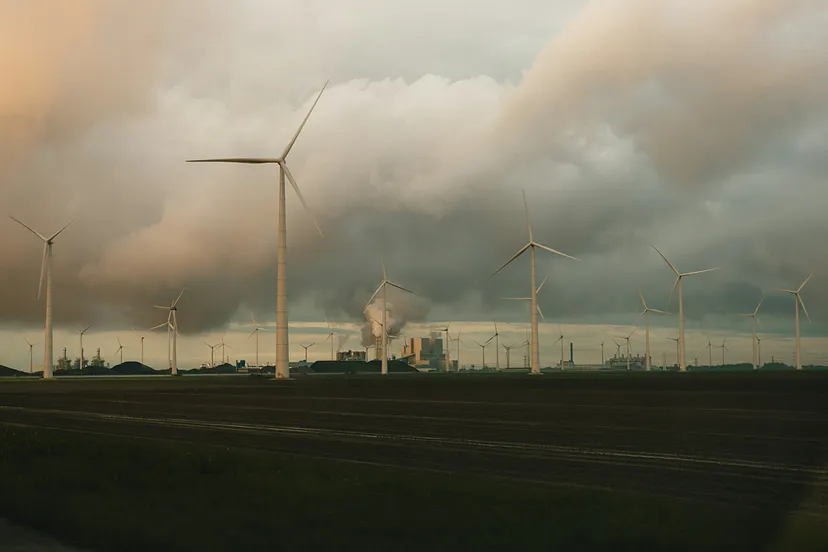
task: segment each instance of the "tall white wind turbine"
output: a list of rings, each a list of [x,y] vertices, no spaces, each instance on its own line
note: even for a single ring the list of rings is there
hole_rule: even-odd
[[[28,341],[28,340],[24,338],[24,340],[27,344],[29,348],[29,373],[32,374],[33,372],[33,347],[40,343],[39,342],[35,343],[32,343]]]
[[[228,344],[224,341],[224,336],[222,336],[222,340],[221,341],[217,346],[222,348],[222,356],[221,360],[223,365],[226,361],[227,363],[227,358],[225,355],[226,351],[224,350],[227,348],[234,348]]]
[[[496,370],[500,372],[499,355],[499,333],[496,321],[494,325],[495,332],[493,336],[495,343],[496,365]]]
[[[764,299],[764,295],[753,312],[746,314],[740,314],[740,316],[746,316],[751,317],[752,333],[752,356],[753,368],[754,370],[758,369],[757,358],[757,347],[756,324],[758,323],[762,326],[757,317],[759,310]]]
[[[797,290],[777,289],[780,291],[793,294],[795,298],[795,332],[795,361],[797,370],[802,370],[801,357],[800,327],[799,320],[799,307],[800,304],[810,323],[810,318],[808,312],[802,299],[800,293],[804,287],[814,274],[812,273],[802,283]]]
[[[286,258],[286,218],[285,195],[285,179],[289,181],[300,201],[312,220],[319,234],[323,235],[287,165],[286,159],[321,96],[328,84],[326,81],[294,135],[283,151],[280,157],[272,158],[224,158],[188,160],[188,162],[218,162],[252,164],[279,164],[279,194],[277,248],[277,286],[276,355],[276,377],[282,379],[290,378],[289,365],[288,321]]]
[[[49,237],[47,237],[37,232],[16,218],[10,216],[10,218],[28,230],[41,239],[44,243],[44,247],[41,268],[40,281],[38,291],[38,299],[40,299],[44,278],[46,281],[46,303],[45,326],[43,379],[48,379],[53,377],[53,369],[54,365],[53,352],[52,304],[52,249],[53,243],[57,236],[72,224],[77,219],[74,219],[62,228]]]
[[[646,357],[645,361],[646,371],[651,371],[650,346],[649,317],[649,313],[652,312],[664,314],[669,314],[668,312],[656,309],[649,308],[640,289],[639,291],[640,297],[644,310],[641,312],[636,320],[636,324],[641,315],[645,317],[645,353]]]
[[[156,305],[153,307],[169,311],[167,321],[150,329],[152,330],[166,326],[172,335],[171,375],[175,376],[178,375],[177,360],[177,337],[179,334],[177,324],[177,306],[186,288],[184,288],[176,299],[168,306],[160,306]]]
[[[91,325],[83,329],[78,331],[79,335],[80,345],[79,343],[80,348],[79,363],[79,370],[83,370],[84,353],[83,355],[84,350],[83,345],[83,337],[86,332],[91,328]]]
[[[630,340],[632,336],[635,332],[637,328],[634,328],[631,333],[626,336],[618,336],[626,340],[626,368],[629,372],[631,368],[630,365],[630,361],[631,353]]]
[[[538,248],[546,250],[555,254],[575,260],[580,260],[571,256],[538,243],[534,241],[532,232],[531,223],[525,193],[523,191],[523,196],[527,221],[527,229],[529,238],[529,242],[525,245],[491,276],[488,278],[490,279],[523,254],[525,251],[530,250],[531,258],[531,373],[535,375],[540,375],[540,370],[537,315],[538,311],[535,266],[535,249]]]
[[[505,349],[506,353],[506,369],[509,370],[510,368],[510,353],[511,349],[515,347],[515,345],[505,345],[504,343],[503,348]]]
[[[211,345],[205,341],[204,343],[211,351],[211,367],[215,367],[214,354],[215,350],[218,346],[218,344],[216,345]]]
[[[481,343],[475,340],[474,341],[477,345],[481,347],[482,351],[482,368],[484,371],[486,367],[485,362],[485,347],[489,344],[492,339],[493,338],[488,338],[490,339],[483,343]]]
[[[380,291],[382,292],[382,318],[381,322],[382,330],[382,367],[381,372],[384,376],[388,374],[388,357],[387,348],[388,344],[387,319],[388,306],[387,301],[387,288],[390,286],[413,295],[417,294],[389,280],[388,280],[384,261],[381,260],[383,279],[378,287],[367,303],[365,309],[369,306]]]
[[[674,292],[678,287],[679,314],[678,312],[679,366],[679,370],[682,372],[686,371],[686,360],[683,312],[683,296],[682,292],[683,286],[683,278],[693,275],[700,274],[717,270],[717,268],[708,269],[684,273],[680,273],[668,259],[653,245],[653,247],[676,275],[676,279],[670,295],[670,301],[668,301],[668,306]]]
[[[300,344],[300,345],[304,350],[304,360],[306,364],[308,361],[308,349],[314,345],[316,343],[312,343],[308,345]],[[366,355],[367,357],[367,353],[366,351]]]

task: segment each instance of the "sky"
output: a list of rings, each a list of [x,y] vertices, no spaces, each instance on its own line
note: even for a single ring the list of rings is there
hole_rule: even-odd
[[[557,362],[559,323],[583,362],[600,362],[600,343],[630,333],[641,309],[640,289],[652,307],[675,312],[672,271],[651,247],[655,244],[681,272],[718,267],[717,271],[687,278],[684,289],[688,360],[706,355],[706,342],[728,340],[728,360],[751,361],[750,320],[737,314],[752,312],[762,297],[763,360],[773,355],[791,361],[794,300],[774,288],[795,288],[812,272],[816,274],[801,292],[812,321],[802,320],[803,361],[828,363],[828,261],[825,256],[828,154],[828,4],[818,0],[562,0],[517,0],[495,10],[462,0],[234,1],[196,0],[86,0],[48,4],[8,0],[0,3],[0,71],[8,84],[0,90],[0,358],[0,364],[26,367],[28,348],[22,338],[42,342],[44,303],[36,298],[42,249],[38,239],[4,215],[12,215],[45,234],[79,217],[54,243],[55,347],[77,357],[77,330],[93,324],[84,344],[111,360],[120,336],[137,356],[135,333],[163,322],[165,313],[151,306],[170,303],[186,286],[179,313],[181,363],[206,362],[211,344],[225,336],[230,357],[254,360],[255,340],[247,340],[251,310],[265,327],[275,320],[275,260],[278,169],[275,165],[186,164],[183,160],[204,157],[279,155],[325,81],[331,81],[288,159],[292,171],[325,236],[321,238],[291,189],[287,198],[291,360],[303,358],[301,343],[324,340],[330,323],[348,337],[343,347],[360,347],[364,305],[381,279],[381,257],[391,278],[420,295],[397,313],[405,319],[401,333],[413,337],[450,321],[470,339],[462,354],[475,360],[496,319],[506,341],[524,341],[529,304],[500,299],[529,294],[529,260],[523,257],[489,279],[528,239],[522,192],[526,194],[536,241],[579,258],[578,262],[540,251],[537,278],[549,277],[540,297],[542,365]],[[675,356],[676,315],[653,315],[652,357]],[[166,366],[166,336],[157,332],[144,340],[147,364]],[[261,334],[260,356],[273,358],[276,338]],[[643,328],[639,319],[632,351],[643,352]],[[330,350],[315,344],[309,359],[328,358]]]

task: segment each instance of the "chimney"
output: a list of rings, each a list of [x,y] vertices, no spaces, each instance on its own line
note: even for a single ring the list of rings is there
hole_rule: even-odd
[[[570,342],[570,365],[573,366],[574,366],[573,352],[573,344],[574,343]]]

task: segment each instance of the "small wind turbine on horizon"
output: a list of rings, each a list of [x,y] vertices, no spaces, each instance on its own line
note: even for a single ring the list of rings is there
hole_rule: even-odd
[[[799,308],[800,304],[808,320],[810,323],[810,317],[802,299],[800,293],[804,287],[812,277],[813,273],[812,272],[802,283],[797,290],[793,290],[778,288],[778,291],[793,294],[795,298],[795,362],[797,371],[802,369],[801,358],[800,324],[799,321]]]
[[[168,331],[172,333],[171,375],[175,376],[178,375],[177,360],[177,336],[179,335],[177,323],[177,306],[186,288],[184,288],[176,299],[168,306],[161,306],[155,305],[154,308],[168,310],[168,317],[167,321],[150,329],[150,331],[163,327],[167,327]]]
[[[559,325],[559,336],[557,340],[553,344],[553,346],[559,342],[561,343],[561,354],[560,363],[561,371],[565,370],[564,369],[564,335],[562,331],[562,327],[563,326]]]
[[[629,372],[631,368],[630,365],[630,360],[631,354],[630,339],[637,329],[638,328],[633,328],[632,332],[625,336],[618,336],[626,341],[626,368]]]
[[[277,249],[277,287],[276,310],[277,314],[276,327],[276,377],[282,379],[289,379],[288,312],[286,260],[286,230],[285,179],[289,181],[299,199],[321,236],[322,232],[307,204],[295,180],[288,167],[286,159],[311,114],[328,84],[327,81],[320,91],[294,135],[283,151],[280,157],[272,158],[219,158],[190,160],[186,162],[218,162],[252,164],[279,164],[279,191]]]
[[[326,323],[328,327],[329,331],[325,339],[326,341],[329,340],[331,345],[330,360],[333,361],[335,360],[334,347],[334,338],[336,337],[336,333],[334,332],[332,327],[330,323],[326,317]]]
[[[387,318],[388,307],[387,296],[387,290],[388,286],[393,287],[416,296],[417,294],[389,280],[388,279],[384,262],[381,258],[383,280],[366,304],[366,310],[373,301],[376,296],[382,291],[382,318],[381,322],[382,332],[382,346],[381,375],[388,375],[388,354],[387,349],[388,345]]]
[[[33,343],[29,342],[28,339],[23,338],[25,339],[24,340],[27,344],[29,348],[29,373],[33,375],[33,347],[39,344],[39,342]]]
[[[680,273],[668,259],[653,245],[653,247],[675,274],[676,278],[668,302],[669,307],[674,291],[678,288],[678,292],[679,310],[678,314],[679,364],[679,372],[686,372],[686,359],[683,312],[683,278],[688,276],[700,274],[717,270],[719,268],[714,268],[684,273]]]
[[[266,328],[260,327],[253,314],[251,310],[250,315],[253,323],[249,325],[254,328],[250,335],[248,336],[247,341],[255,334],[256,350],[256,367],[260,366],[259,361],[259,348],[258,331],[266,331]]]
[[[484,371],[486,367],[485,360],[485,348],[491,341],[493,337],[490,337],[486,342],[482,343],[479,342],[475,340],[474,341],[477,345],[481,347],[482,351],[482,368]]]
[[[226,356],[226,352],[225,349],[228,348],[232,348],[230,349],[234,348],[228,344],[224,341],[224,337],[222,334],[222,337],[221,342],[216,346],[222,348],[222,364],[228,363],[229,359],[230,358]]]
[[[757,346],[756,325],[758,322],[761,328],[761,323],[757,317],[760,308],[765,297],[763,296],[753,312],[746,314],[741,314],[738,316],[746,316],[751,317],[752,337],[752,361],[754,370],[758,369],[757,356]]]
[[[680,340],[677,336],[677,338],[667,337],[667,339],[671,340],[676,342],[677,352],[677,356],[676,365],[679,365],[680,352],[679,351],[679,344]]]
[[[435,331],[445,332],[445,347],[444,372],[448,373],[451,371],[450,348],[450,341],[449,330],[451,322],[448,322],[445,327],[436,329]]]
[[[580,260],[576,258],[538,243],[534,241],[526,196],[524,190],[523,194],[529,242],[525,245],[503,265],[489,277],[489,280],[524,253],[525,251],[530,250],[531,258],[531,367],[531,373],[538,376],[540,372],[538,329],[537,315],[538,311],[535,264],[535,249],[540,248],[558,255],[575,260]]]
[[[308,345],[300,344],[300,345],[304,350],[304,360],[307,365],[308,359],[308,349],[313,346],[316,342],[312,342],[312,343]],[[367,356],[367,349],[366,351],[366,358]]]
[[[54,240],[77,219],[74,219],[62,228],[48,238],[33,229],[14,217],[9,217],[41,239],[44,243],[44,247],[41,268],[40,281],[38,289],[38,300],[40,299],[44,278],[46,281],[46,302],[44,352],[44,358],[43,379],[49,379],[53,377],[54,358],[53,357],[52,299],[52,253]]]
[[[506,352],[506,369],[509,370],[510,368],[510,353],[511,349],[515,347],[515,345],[504,345],[506,344],[502,345]]]
[[[211,345],[205,341],[204,344],[211,349],[211,362],[210,367],[215,367],[216,365],[214,359],[214,352],[218,345]]]
[[[650,348],[649,314],[651,312],[665,314],[669,314],[668,312],[656,309],[649,308],[641,290],[639,290],[639,295],[644,309],[636,319],[636,323],[643,315],[645,318],[645,354],[646,358],[645,361],[646,371],[651,371]]]
[[[706,348],[708,349],[709,353],[709,364],[708,366],[712,367],[712,347],[713,349],[712,343],[709,336],[708,340],[708,344]]]
[[[83,330],[78,330],[80,343],[79,367],[81,371],[83,368],[84,354],[83,341],[83,337],[86,332],[91,328],[91,324]]]
[[[117,355],[120,353],[120,364],[123,364],[123,351],[124,347],[120,341],[119,337],[116,337],[117,341],[119,345],[118,349],[116,350],[114,354]]]
[[[141,366],[145,365],[144,362],[144,344],[145,336],[141,334],[140,334],[133,328],[132,327],[133,332],[140,337],[140,350]]]
[[[726,347],[725,341],[726,343],[726,339],[727,338],[723,339],[722,344],[717,348],[720,348],[722,352],[722,367],[726,366],[725,357],[725,352],[730,350]]]
[[[457,343],[457,356],[456,360],[457,364],[457,371],[459,372],[461,368],[460,359],[460,347],[463,343],[460,337],[463,329],[459,329],[457,335],[457,337],[449,340]]]

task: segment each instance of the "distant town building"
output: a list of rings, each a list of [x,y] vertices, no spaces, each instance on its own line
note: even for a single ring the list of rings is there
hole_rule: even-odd
[[[347,351],[341,351],[337,352],[337,361],[362,361],[362,362],[366,361],[366,351],[353,351],[349,350]]]

